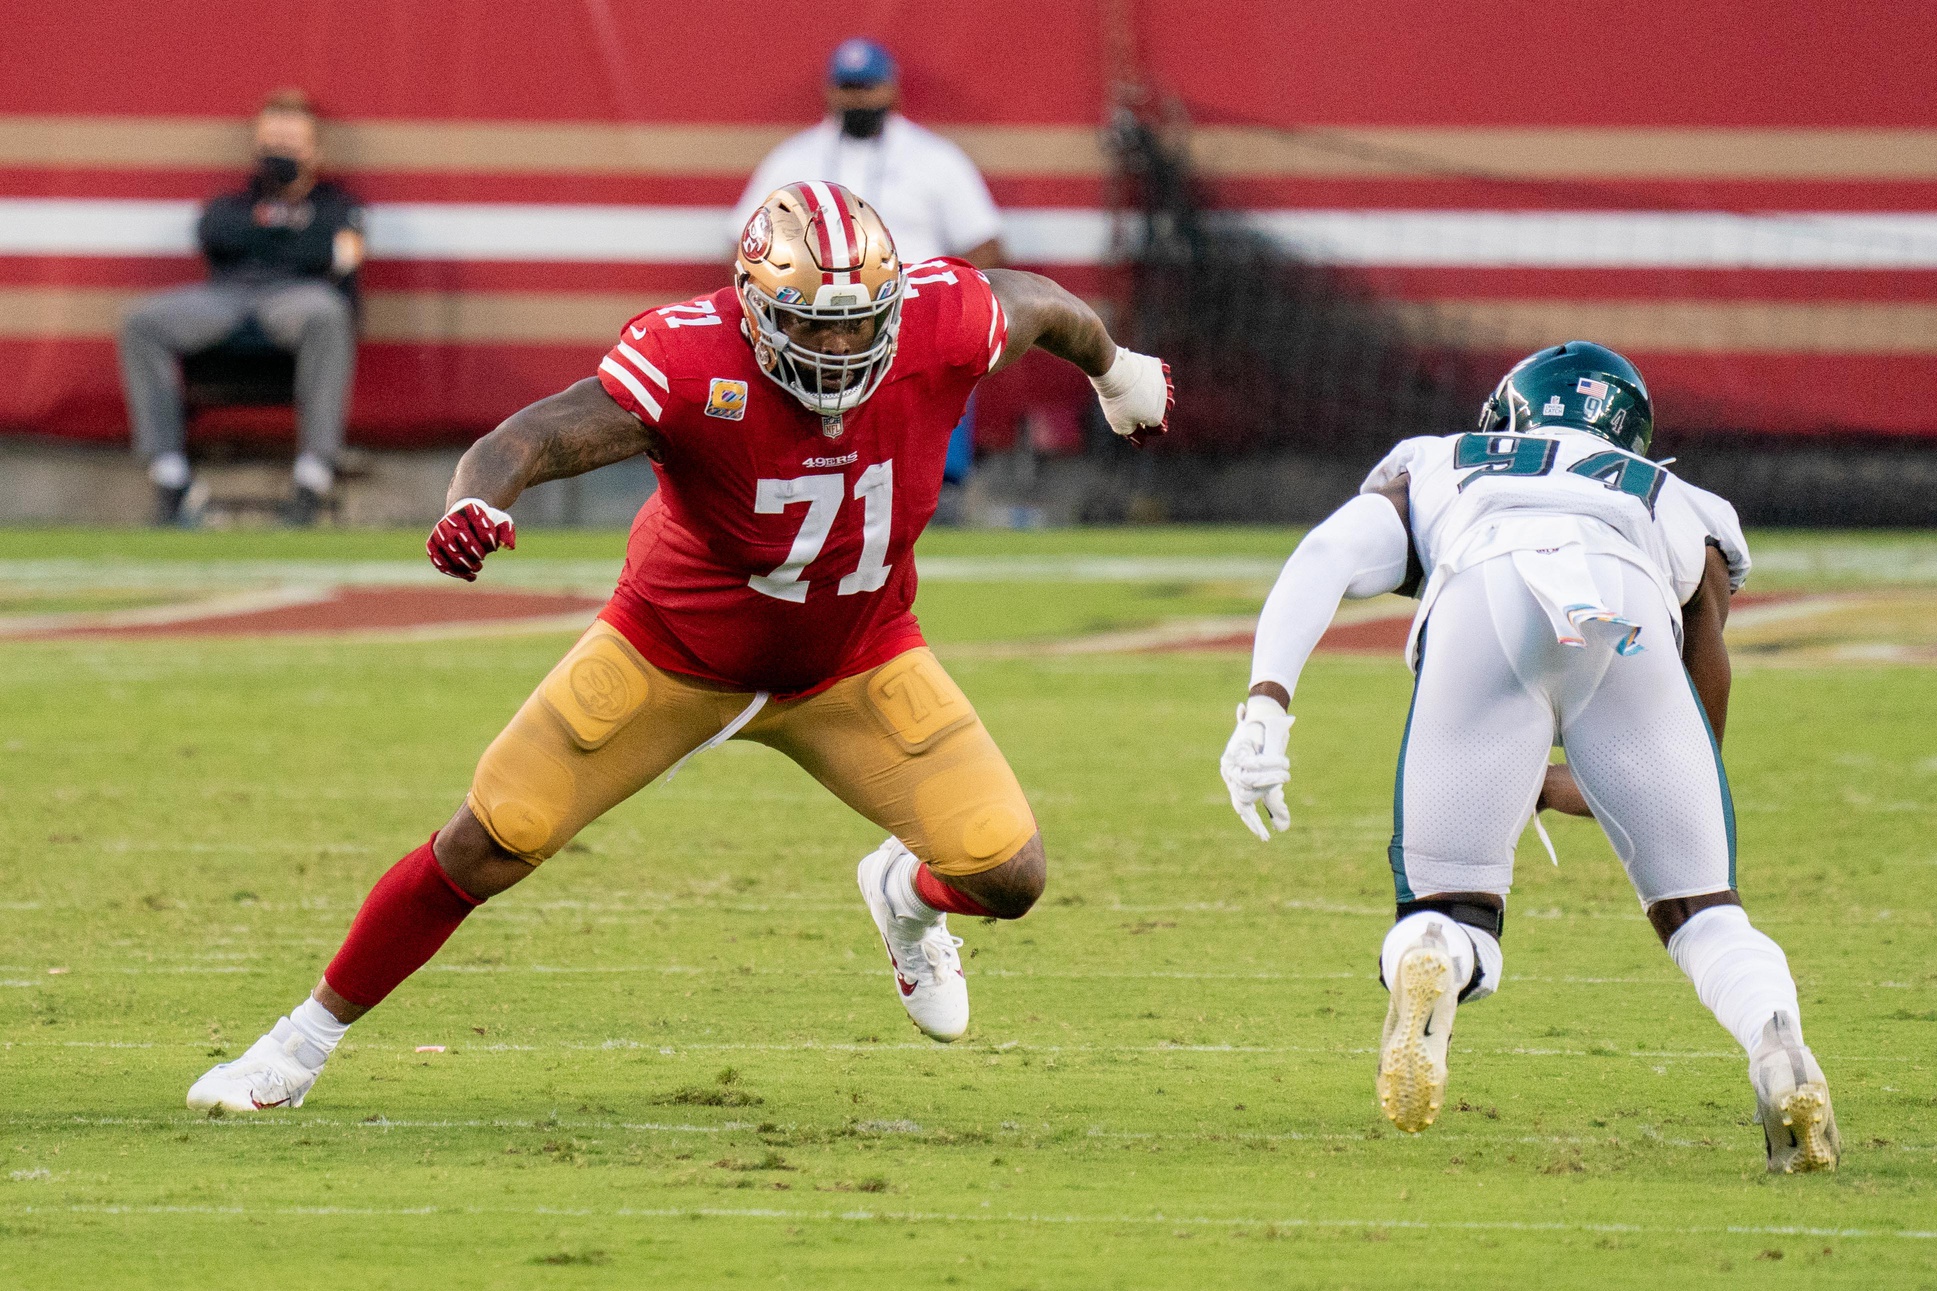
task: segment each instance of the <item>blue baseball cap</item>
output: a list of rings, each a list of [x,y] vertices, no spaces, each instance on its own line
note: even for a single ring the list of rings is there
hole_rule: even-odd
[[[867,88],[893,81],[897,74],[897,64],[892,55],[881,45],[869,39],[857,37],[843,41],[834,51],[829,61],[827,76],[830,84],[842,88]]]

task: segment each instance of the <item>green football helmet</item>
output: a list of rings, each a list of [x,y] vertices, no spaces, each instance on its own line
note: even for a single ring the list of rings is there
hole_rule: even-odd
[[[1591,342],[1572,341],[1538,351],[1519,362],[1505,375],[1482,407],[1477,429],[1483,432],[1524,433],[1548,426],[1565,426],[1586,431],[1636,454],[1645,454],[1652,438],[1652,404],[1644,380],[1635,365],[1615,351]]]

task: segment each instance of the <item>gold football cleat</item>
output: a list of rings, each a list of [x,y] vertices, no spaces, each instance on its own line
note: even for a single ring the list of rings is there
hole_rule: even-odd
[[[1438,929],[1430,927],[1417,945],[1401,956],[1383,1030],[1376,1089],[1383,1112],[1400,1130],[1417,1134],[1433,1123],[1443,1104],[1448,1080],[1447,1055],[1458,996],[1451,953]]]
[[[1784,1011],[1773,1014],[1750,1060],[1750,1072],[1758,1103],[1757,1117],[1764,1129],[1769,1172],[1792,1173],[1833,1170],[1839,1165],[1841,1145],[1826,1079],[1812,1052],[1802,1043],[1793,1019]]]

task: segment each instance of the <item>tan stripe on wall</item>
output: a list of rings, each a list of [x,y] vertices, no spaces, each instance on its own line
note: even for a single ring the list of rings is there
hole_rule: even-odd
[[[1937,354],[1937,304],[1818,304],[1684,301],[1444,300],[1391,305],[1398,322],[1420,339],[1460,348],[1520,350],[1580,337],[1643,352],[1773,352],[1888,355]],[[610,344],[625,320],[638,312],[676,299],[669,295],[619,293],[378,291],[366,294],[363,333],[365,340],[417,344]],[[141,293],[102,288],[0,287],[0,338],[100,339],[112,336],[123,313]]]
[[[1835,130],[1575,128],[1318,128],[1295,132],[1236,126],[1207,126],[1195,131],[1192,146],[1205,173],[1232,178],[1421,176],[1439,173],[1517,178],[1639,179],[1904,180],[1937,178],[1937,130],[1847,129]],[[348,173],[553,173],[744,177],[790,126],[422,121],[359,121],[328,126],[325,147],[332,165]],[[0,166],[67,168],[218,167],[242,163],[248,148],[244,123],[202,118],[0,116]],[[991,176],[1095,177],[1105,173],[1107,156],[1095,131],[1083,126],[939,125]]]
[[[1194,151],[1206,171],[1226,177],[1481,175],[1505,178],[1780,180],[1899,180],[1937,177],[1937,130],[1847,130],[1536,128],[1317,129],[1293,134],[1248,128],[1206,127],[1194,132]]]
[[[1765,352],[1864,355],[1937,355],[1937,304],[1894,304],[1662,301],[1447,300],[1394,305],[1403,324],[1418,338],[1457,348],[1529,350],[1571,339],[1589,339],[1623,350],[1693,353]]]

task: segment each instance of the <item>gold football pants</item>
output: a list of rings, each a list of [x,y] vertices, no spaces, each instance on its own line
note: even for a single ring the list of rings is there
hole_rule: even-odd
[[[732,738],[753,740],[785,753],[854,810],[893,835],[941,875],[967,875],[990,869],[1011,859],[1036,831],[1035,819],[1014,775],[965,696],[929,649],[917,648],[807,698],[764,705]],[[720,734],[754,702],[754,694],[725,689],[653,667],[611,626],[600,620],[564,657],[483,754],[467,801],[473,813],[503,848],[534,864],[551,857],[589,823]]]

